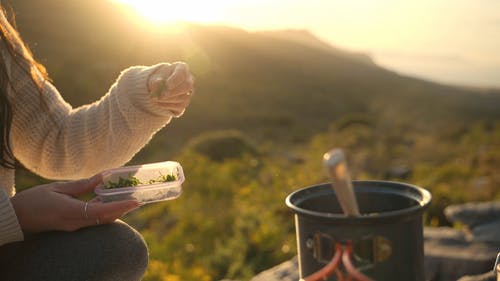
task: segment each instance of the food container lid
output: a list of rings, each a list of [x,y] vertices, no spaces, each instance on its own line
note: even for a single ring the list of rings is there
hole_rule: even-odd
[[[161,189],[172,187],[179,187],[185,180],[182,168],[178,162],[172,161],[161,162],[123,167],[110,169],[103,172],[103,183],[96,187],[95,192],[98,195],[105,195],[127,193],[134,191]]]

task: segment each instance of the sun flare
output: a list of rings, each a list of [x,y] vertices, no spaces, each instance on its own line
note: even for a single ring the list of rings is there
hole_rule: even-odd
[[[127,6],[133,9],[138,14],[146,20],[155,24],[169,24],[177,22],[186,22],[209,23],[217,21],[220,17],[221,10],[219,9],[220,5],[215,5],[210,1],[204,1],[188,0],[180,1],[158,0],[113,0],[113,1]]]

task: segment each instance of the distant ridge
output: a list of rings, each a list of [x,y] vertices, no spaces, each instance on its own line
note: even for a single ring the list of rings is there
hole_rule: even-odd
[[[127,13],[108,1],[58,0],[37,1],[17,0],[11,2],[17,14],[17,21],[22,35],[29,42],[37,57],[46,65],[58,88],[69,102],[76,106],[96,100],[107,90],[121,70],[130,65],[142,64],[146,65],[164,61],[186,60],[196,76],[197,94],[185,116],[172,123],[155,141],[167,147],[178,147],[194,136],[206,131],[233,129],[242,130],[256,139],[290,143],[307,141],[313,135],[323,131],[334,122],[345,115],[362,114],[384,126],[403,124],[422,130],[438,130],[453,124],[467,124],[481,120],[498,120],[500,116],[498,91],[485,91],[444,85],[401,75],[378,66],[366,55],[349,52],[331,46],[305,30],[291,30],[263,32],[251,32],[231,27],[184,24],[183,32],[150,32],[127,18]]]
[[[257,32],[257,33],[269,36],[275,38],[282,38],[282,39],[294,42],[298,44],[302,44],[306,46],[315,47],[334,53],[341,53],[345,55],[351,55],[353,59],[359,60],[368,64],[374,64],[374,62],[370,56],[366,54],[362,53],[358,53],[350,52],[344,50],[340,50],[318,38],[318,37],[309,31],[304,29],[288,29],[284,30],[264,31]]]

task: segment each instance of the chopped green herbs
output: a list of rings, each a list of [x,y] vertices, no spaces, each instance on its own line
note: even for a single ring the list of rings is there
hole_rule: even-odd
[[[156,179],[153,179],[149,181],[149,184],[165,182],[173,181],[177,180],[176,176],[174,174],[162,175],[160,172],[160,176]]]
[[[119,177],[118,182],[108,181],[108,182],[104,184],[104,189],[109,189],[125,187],[132,187],[137,186],[143,184],[139,179],[129,174],[128,178]],[[153,184],[173,181],[177,180],[177,177],[173,174],[164,175],[160,173],[160,175],[158,178],[149,180],[147,184]]]

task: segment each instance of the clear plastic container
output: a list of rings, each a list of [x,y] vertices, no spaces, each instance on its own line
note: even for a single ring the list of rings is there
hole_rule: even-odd
[[[180,196],[182,191],[182,184],[185,180],[182,168],[179,162],[169,161],[133,166],[128,166],[107,170],[103,172],[103,183],[95,189],[95,193],[100,197],[103,202],[109,202],[135,199],[142,204],[174,199]]]

